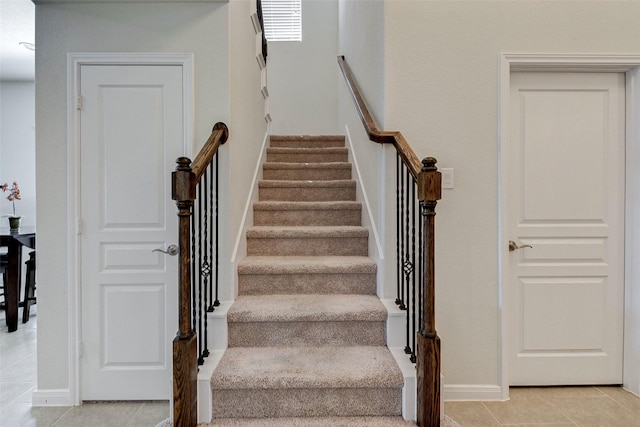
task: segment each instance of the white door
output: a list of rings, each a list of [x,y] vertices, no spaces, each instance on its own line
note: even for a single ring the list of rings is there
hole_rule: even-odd
[[[177,65],[82,65],[80,75],[82,104],[80,117],[82,248],[81,257],[82,339],[81,400],[126,400],[167,399],[171,397],[172,359],[171,342],[177,330],[177,258],[151,251],[177,242],[177,210],[171,198],[170,172],[175,169],[175,158],[184,155],[182,66]]]
[[[511,78],[508,183],[510,234],[506,237],[519,246],[532,245],[509,252],[510,355],[508,376],[512,385],[618,384],[622,382],[624,281],[625,107],[625,76],[618,73],[512,73]]]

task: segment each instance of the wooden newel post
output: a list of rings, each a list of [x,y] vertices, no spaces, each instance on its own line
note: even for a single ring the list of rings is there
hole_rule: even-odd
[[[417,425],[423,427],[440,427],[440,340],[437,334],[435,325],[435,209],[437,202],[441,197],[441,173],[437,170],[435,158],[429,157],[422,161],[423,166],[418,179],[418,197],[420,201],[420,211],[423,224],[422,230],[422,240],[424,247],[424,257],[421,261],[423,274],[420,285],[423,296],[422,319],[417,336]]]
[[[178,234],[179,246],[179,281],[178,285],[179,323],[179,330],[173,341],[173,391],[174,423],[175,427],[194,427],[197,423],[197,336],[191,327],[190,312],[191,298],[190,219],[192,207],[196,197],[195,184],[195,176],[191,168],[191,162],[188,158],[182,157],[177,160],[177,168],[172,174],[172,199],[177,201],[179,224]]]

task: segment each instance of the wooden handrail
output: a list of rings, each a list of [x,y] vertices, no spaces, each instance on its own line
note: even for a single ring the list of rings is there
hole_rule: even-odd
[[[227,126],[223,123],[219,122],[214,125],[211,134],[194,160],[191,167],[192,171],[195,176],[195,182],[199,181],[206,168],[210,163],[218,149],[220,145],[224,144],[227,140],[229,134]]]
[[[364,127],[371,141],[382,143],[390,143],[394,145],[400,158],[413,178],[418,190],[417,195],[420,204],[421,228],[422,232],[420,253],[424,254],[420,261],[422,276],[419,281],[423,300],[420,310],[420,324],[416,335],[417,417],[417,424],[422,427],[440,427],[440,339],[437,334],[435,324],[435,208],[441,197],[441,173],[437,170],[435,157],[427,157],[421,162],[400,132],[379,131],[368,109],[351,70],[343,56],[338,56],[338,62]]]
[[[178,158],[176,170],[172,174],[172,199],[176,201],[179,221],[178,226],[179,265],[178,270],[178,332],[173,341],[173,398],[174,426],[179,427],[193,427],[197,425],[197,374],[198,370],[197,337],[192,327],[191,316],[191,213],[196,197],[196,187],[204,172],[211,163],[220,145],[225,143],[228,138],[228,129],[224,123],[216,123],[208,139],[192,163],[190,159],[183,157]]]
[[[417,183],[422,166],[421,162],[409,145],[401,133],[397,131],[380,131],[377,127],[373,118],[369,111],[351,70],[346,61],[344,56],[338,56],[338,62],[361,120],[370,140],[379,143],[389,143],[395,146],[404,163],[408,168],[414,179]]]

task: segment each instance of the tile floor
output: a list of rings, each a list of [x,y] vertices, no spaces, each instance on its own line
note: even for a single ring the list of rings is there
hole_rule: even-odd
[[[6,329],[4,312],[0,312],[0,427],[42,427],[46,426],[67,427],[103,426],[108,427],[153,427],[169,417],[169,402],[135,402],[99,403],[84,404],[76,407],[31,407],[32,394],[36,387],[36,348],[37,306],[33,306],[29,322],[25,324],[19,323],[18,331],[9,334]]]
[[[445,413],[464,427],[499,427],[503,426],[534,427],[629,427],[640,426],[640,398],[619,387],[554,387],[532,388],[511,388],[510,393],[510,400],[506,402],[445,402]]]
[[[46,426],[65,427],[103,426],[108,427],[152,427],[169,417],[169,402],[128,402],[84,404],[76,407],[31,407],[31,398],[36,386],[36,348],[37,306],[33,306],[31,320],[26,324],[20,323],[18,331],[8,334],[4,321],[4,312],[0,312],[0,427],[42,427]],[[515,388],[511,390],[511,400],[507,402],[445,402],[445,413],[464,427],[499,427],[503,426],[534,427],[640,427],[640,398],[618,387],[558,387],[554,388]]]

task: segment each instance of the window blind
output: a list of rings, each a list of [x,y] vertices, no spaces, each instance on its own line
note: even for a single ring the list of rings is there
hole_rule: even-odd
[[[265,36],[268,41],[301,41],[302,37],[301,30],[301,0],[262,0],[262,11]]]

